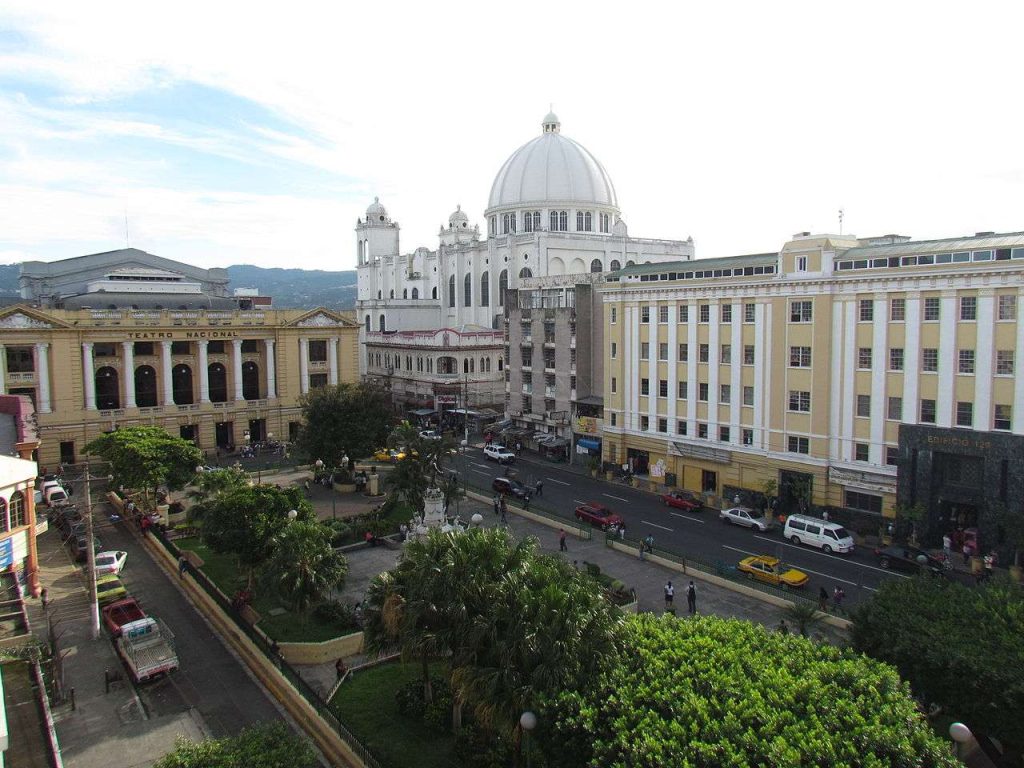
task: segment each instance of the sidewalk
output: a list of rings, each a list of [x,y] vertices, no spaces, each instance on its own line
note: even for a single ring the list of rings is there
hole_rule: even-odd
[[[179,734],[194,739],[204,739],[205,729],[191,713],[156,719],[150,719],[126,676],[126,672],[105,632],[96,640],[91,639],[91,620],[86,583],[79,567],[73,563],[60,541],[59,532],[55,527],[38,538],[40,581],[48,593],[48,607],[45,613],[40,600],[27,600],[27,608],[33,633],[42,642],[47,641],[48,621],[54,621],[59,650],[63,657],[64,685],[69,701],[52,707],[63,762],[69,768],[139,768],[150,765],[172,749]],[[113,683],[107,693],[104,675],[105,670],[122,675]],[[69,696],[73,689],[74,708]]]

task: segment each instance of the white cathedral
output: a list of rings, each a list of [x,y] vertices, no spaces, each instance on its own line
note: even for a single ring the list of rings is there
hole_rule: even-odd
[[[362,320],[360,365],[363,376],[383,382],[390,388],[396,406],[425,412],[455,408],[504,408],[505,396],[503,311],[506,289],[574,283],[575,279],[591,281],[591,273],[611,272],[632,264],[692,260],[694,250],[692,237],[685,241],[632,238],[628,235],[611,178],[599,161],[583,146],[562,134],[558,117],[550,112],[543,120],[541,134],[520,147],[503,163],[492,185],[486,211],[487,237],[458,207],[441,230],[436,251],[423,247],[402,255],[399,242],[399,227],[377,198],[367,209],[365,220],[357,220],[358,317]]]

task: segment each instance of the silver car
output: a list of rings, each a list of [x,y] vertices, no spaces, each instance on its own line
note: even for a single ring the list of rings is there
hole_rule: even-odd
[[[751,509],[744,507],[734,507],[720,510],[719,517],[725,523],[729,523],[755,529],[762,532],[766,531],[769,527],[770,523],[766,518]]]

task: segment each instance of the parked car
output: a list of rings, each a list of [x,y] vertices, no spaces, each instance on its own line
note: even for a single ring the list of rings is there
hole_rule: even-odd
[[[697,495],[689,491],[683,490],[675,491],[661,495],[661,499],[665,505],[684,510],[693,512],[700,511],[703,507],[703,503]]]
[[[407,456],[404,450],[381,448],[376,451],[373,455],[373,460],[381,462],[390,462],[394,463],[403,459]]]
[[[499,493],[511,495],[522,500],[527,501],[533,496],[533,489],[512,478],[502,477],[495,477],[492,483],[492,489]]]
[[[97,602],[102,605],[124,598],[127,594],[127,590],[122,581],[115,575],[110,574],[98,577],[96,583],[97,595]]]
[[[770,526],[770,521],[765,519],[764,517],[753,510],[745,507],[732,507],[720,511],[719,516],[724,523],[729,523],[755,529],[762,532],[766,531]]]
[[[96,554],[94,561],[96,574],[99,575],[111,573],[116,575],[120,573],[124,566],[126,561],[127,553],[123,551],[104,551]]]
[[[80,563],[85,563],[88,559],[87,539],[84,534],[73,537],[71,540],[71,552],[76,561]],[[94,552],[97,553],[103,550],[102,544],[98,538],[94,537]]]
[[[441,440],[442,438],[441,433],[435,430],[424,430],[419,433],[419,437],[425,440]]]
[[[930,572],[937,575],[952,569],[953,563],[951,559],[939,557],[919,548],[906,545],[891,545],[891,546],[875,549],[875,554],[878,559],[878,563],[881,568],[897,570],[912,573]]]
[[[808,582],[809,578],[805,573],[785,566],[778,558],[767,556],[751,556],[741,560],[738,565],[738,570],[750,578],[784,588],[797,587],[802,587]]]
[[[574,516],[579,520],[598,527],[602,530],[607,530],[613,526],[621,526],[624,522],[623,518],[605,506],[597,502],[588,502],[577,507],[574,512]]]
[[[105,606],[102,611],[102,620],[114,638],[119,637],[124,625],[147,618],[145,612],[134,598],[130,597],[113,602]]]
[[[800,515],[790,515],[786,520],[783,537],[795,544],[805,544],[817,547],[826,553],[838,552],[843,553],[848,553],[853,551],[855,547],[854,541],[848,531],[839,524],[822,519]]]
[[[485,458],[502,463],[511,463],[515,461],[516,457],[515,453],[503,445],[494,444],[490,445],[486,445],[483,450]]]

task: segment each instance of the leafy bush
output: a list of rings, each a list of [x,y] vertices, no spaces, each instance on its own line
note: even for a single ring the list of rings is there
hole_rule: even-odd
[[[240,768],[315,768],[319,763],[312,749],[283,723],[255,725],[244,730],[236,737],[198,742],[183,738],[179,738],[173,751],[160,759],[154,764],[154,768]]]
[[[441,730],[451,727],[452,691],[447,679],[431,674],[431,683],[434,699],[428,705],[424,699],[424,687],[421,680],[413,680],[406,683],[397,690],[395,696],[398,709],[401,714],[424,722]]]
[[[359,623],[356,618],[354,608],[335,600],[331,600],[321,604],[314,610],[314,614],[317,619],[323,622],[332,624],[341,629],[355,631],[359,629]]]
[[[494,766],[506,766],[514,764],[514,751],[508,739],[492,731],[483,729],[471,723],[464,726],[456,736],[455,753],[459,765],[463,768],[494,768]]]

